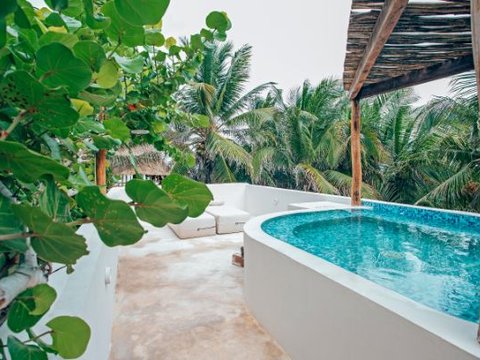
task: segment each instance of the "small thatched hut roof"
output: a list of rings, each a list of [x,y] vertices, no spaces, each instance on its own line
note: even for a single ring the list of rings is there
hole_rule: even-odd
[[[125,175],[132,175],[136,174],[135,168],[132,163],[135,163],[138,173],[145,175],[167,176],[171,171],[171,163],[165,154],[156,150],[152,145],[144,144],[146,145],[138,145],[129,149],[125,147],[120,148],[110,160],[110,165],[113,172],[116,176]]]

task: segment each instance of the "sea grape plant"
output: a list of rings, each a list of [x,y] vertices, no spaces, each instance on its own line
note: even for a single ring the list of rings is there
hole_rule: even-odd
[[[164,37],[162,22],[170,0],[45,0],[48,7],[35,8],[27,0],[1,0],[0,5],[0,305],[4,321],[13,335],[0,344],[0,359],[46,359],[49,353],[68,359],[80,357],[85,351],[90,337],[90,328],[82,319],[72,316],[60,316],[49,320],[44,326],[47,330],[38,334],[33,329],[47,313],[57,297],[55,289],[48,285],[48,277],[63,269],[71,274],[78,259],[89,254],[85,238],[77,233],[78,226],[89,223],[94,225],[101,240],[109,247],[134,244],[146,233],[138,219],[157,226],[181,222],[188,216],[199,216],[213,197],[205,185],[175,174],[167,176],[161,188],[149,180],[134,179],[125,186],[131,202],[110,199],[104,195],[104,189],[95,185],[95,155],[101,151],[111,153],[119,147],[145,142],[153,144],[157,149],[168,152],[178,162],[189,163],[189,158],[165,140],[164,135],[170,121],[183,115],[177,108],[174,94],[193,77],[202,59],[202,50],[214,41],[223,40],[232,24],[225,13],[216,11],[207,16],[205,28],[180,43],[172,37]]]

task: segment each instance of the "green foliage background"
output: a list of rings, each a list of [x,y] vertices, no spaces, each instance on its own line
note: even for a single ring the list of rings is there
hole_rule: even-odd
[[[178,97],[181,108],[190,114],[201,114],[201,121],[191,122],[182,121],[174,122],[170,137],[174,143],[195,155],[196,165],[192,168],[178,169],[201,181],[224,182],[245,181],[256,184],[350,196],[351,187],[350,138],[350,104],[340,81],[333,79],[325,79],[314,85],[306,81],[298,88],[285,93],[271,82],[252,89],[247,89],[252,47],[244,46],[235,51],[232,44],[224,43],[207,48],[199,71],[192,81],[182,88]],[[418,98],[410,88],[361,101],[362,122],[361,133],[363,180],[362,192],[364,197],[403,203],[471,211],[480,211],[479,142],[478,108],[474,73],[467,73],[455,78],[451,83],[452,96],[435,98],[425,105],[417,106]]]
[[[171,37],[166,37],[162,30],[162,19],[169,5],[169,0],[47,0],[48,8],[34,8],[27,0],[5,0],[0,5],[0,288],[20,274],[42,277],[38,285],[24,290],[10,303],[5,301],[1,306],[6,310],[7,324],[12,333],[6,344],[0,344],[0,358],[25,359],[46,359],[49,352],[67,359],[76,358],[84,354],[90,338],[90,328],[81,318],[69,316],[59,316],[46,323],[47,331],[36,335],[33,328],[49,310],[57,296],[55,290],[46,283],[48,276],[52,275],[52,263],[63,264],[68,273],[74,271],[78,258],[89,255],[86,240],[75,232],[81,224],[92,223],[102,241],[109,247],[135,244],[145,232],[138,219],[158,226],[182,222],[187,216],[198,217],[213,198],[206,185],[175,174],[166,177],[162,188],[147,180],[134,180],[127,184],[126,190],[132,202],[108,199],[95,184],[95,154],[100,150],[107,150],[111,156],[120,146],[130,147],[140,143],[149,143],[168,154],[178,165],[187,166],[192,163],[191,156],[169,142],[164,135],[168,124],[182,115],[174,95],[183,85],[192,80],[203,60],[203,50],[213,42],[224,40],[232,24],[225,13],[216,11],[208,15],[205,28],[182,43]]]

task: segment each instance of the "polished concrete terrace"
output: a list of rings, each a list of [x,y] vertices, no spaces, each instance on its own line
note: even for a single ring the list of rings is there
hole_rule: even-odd
[[[198,239],[180,240],[167,228],[161,229],[149,228],[149,233],[135,246],[122,249],[119,261],[111,355],[110,360],[156,359],[160,360],[224,360],[262,360],[289,359],[269,334],[262,329],[246,308],[243,297],[243,269],[231,265],[231,256],[242,244],[243,234],[224,235]]]

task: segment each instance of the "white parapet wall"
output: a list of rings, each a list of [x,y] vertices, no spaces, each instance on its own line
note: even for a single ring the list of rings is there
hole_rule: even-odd
[[[269,236],[261,230],[261,222],[278,215],[267,215],[255,218],[246,224],[244,237],[245,255],[245,294],[247,305],[256,318],[294,360],[316,360],[320,359],[337,360],[469,360],[480,359],[480,346],[476,341],[477,324],[455,318],[426,307],[311,254]]]
[[[208,186],[214,196],[216,201],[223,201],[228,205],[244,210],[255,216],[288,210],[288,204],[302,202],[327,201],[337,202],[343,204],[350,204],[350,198],[342,196],[331,195],[309,192],[285,189],[241,183],[231,183],[229,184],[209,184]]]
[[[86,360],[107,360],[109,356],[111,343],[111,332],[113,321],[113,315],[115,299],[115,291],[117,275],[118,253],[118,248],[109,248],[102,243],[95,228],[91,225],[83,225],[77,233],[86,237],[90,254],[80,259],[75,267],[75,272],[69,276],[64,273],[57,273],[52,276],[50,283],[57,291],[59,295],[46,320],[52,317],[63,315],[79,316],[87,322],[91,329],[91,337],[86,353],[79,359]]]
[[[34,328],[36,333],[41,333],[47,329],[44,324],[56,316],[66,315],[80,317],[88,323],[91,329],[91,338],[86,352],[78,359],[85,360],[107,360],[109,356],[111,343],[111,332],[113,321],[118,258],[118,248],[110,248],[104,245],[93,225],[89,224],[80,227],[76,233],[85,237],[87,243],[89,254],[79,259],[72,274],[68,275],[65,269],[56,272],[50,276],[49,283],[57,292],[57,298],[51,309]],[[10,333],[5,323],[0,330],[0,337],[5,340]],[[61,264],[53,264],[53,270],[60,268]],[[48,358],[53,359],[58,357],[51,356]],[[115,192],[119,190],[114,190],[113,198],[115,196]]]
[[[52,274],[49,280],[49,285],[56,289],[57,299],[50,310],[34,329],[36,333],[41,333],[48,329],[43,325],[56,316],[66,315],[80,317],[88,323],[91,329],[91,338],[85,354],[78,359],[87,360],[108,360],[110,349],[117,272],[118,250],[106,247],[100,239],[93,225],[83,225],[77,232],[86,238],[89,252],[88,256],[82,257],[74,267],[74,273],[68,275],[64,269]],[[5,325],[1,327],[0,336],[5,340],[10,333]],[[62,266],[59,264],[53,264],[54,270]],[[50,356],[51,360],[58,357]]]

